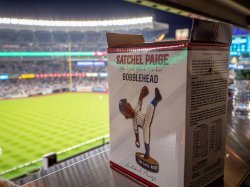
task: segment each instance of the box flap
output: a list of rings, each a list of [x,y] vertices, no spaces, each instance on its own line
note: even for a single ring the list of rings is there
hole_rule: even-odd
[[[144,39],[143,35],[139,35],[125,34],[110,33],[106,33],[107,41],[109,49],[111,47],[121,47],[130,45],[135,44],[140,44],[144,43]]]
[[[193,22],[192,30],[190,40],[191,43],[218,43],[222,44],[231,45],[232,39],[232,25],[226,23],[218,22],[213,22],[209,21],[201,20],[194,19]]]

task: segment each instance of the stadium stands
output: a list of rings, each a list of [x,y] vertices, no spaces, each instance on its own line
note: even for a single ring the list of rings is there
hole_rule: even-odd
[[[37,56],[29,57],[21,56],[17,57],[3,56],[0,57],[0,85],[2,89],[0,91],[0,98],[9,98],[24,97],[38,95],[51,94],[55,92],[67,91],[72,90],[72,91],[107,90],[107,68],[106,57],[102,55],[93,57],[75,57],[72,61],[72,65],[69,65],[69,58],[64,56],[59,56],[55,57],[51,56]],[[19,21],[15,21],[16,24],[5,24],[10,20],[0,19],[0,52],[7,52],[75,52],[98,51],[105,52],[107,47],[106,40],[106,31],[113,32],[137,34],[143,34],[146,41],[153,41],[163,33],[168,32],[168,25],[152,21],[131,25],[121,27],[119,22],[117,25],[105,26],[77,27],[59,26],[61,27],[24,25],[17,24]],[[85,66],[77,65],[78,61],[89,62],[94,61],[100,62],[104,64],[100,66],[91,65]]]

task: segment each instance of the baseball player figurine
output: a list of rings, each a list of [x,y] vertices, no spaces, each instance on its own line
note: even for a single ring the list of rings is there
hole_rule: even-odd
[[[144,86],[141,90],[137,106],[133,109],[130,103],[125,99],[121,99],[119,103],[119,108],[120,112],[124,115],[126,119],[132,119],[134,132],[135,134],[135,143],[136,147],[140,148],[139,133],[139,128],[140,126],[143,130],[143,137],[145,146],[145,150],[144,159],[146,159],[150,158],[150,145],[149,147],[150,139],[150,128],[154,114],[155,107],[156,107],[159,102],[160,100],[161,102],[162,97],[158,88],[155,88],[155,95],[154,99],[150,102],[148,106],[145,114],[141,112],[142,105],[143,99],[147,96],[149,92],[147,86]]]

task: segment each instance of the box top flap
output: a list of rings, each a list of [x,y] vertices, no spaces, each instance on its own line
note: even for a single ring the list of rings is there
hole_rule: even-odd
[[[201,20],[194,19],[191,33],[190,42],[193,43],[217,43],[222,44],[231,45],[232,39],[232,25],[226,23],[218,22],[213,22],[209,21]]]
[[[194,19],[191,34],[189,41],[191,43],[198,43],[207,45],[210,44],[221,44],[225,45],[230,46],[232,41],[232,25],[226,23],[218,22],[214,22]],[[106,33],[107,41],[109,49],[110,48],[128,47],[141,46],[163,45],[172,44],[185,43],[188,41],[170,41],[162,42],[144,43],[144,39],[143,35],[126,34],[110,33]]]
[[[107,41],[109,49],[111,47],[121,47],[131,45],[137,44],[141,44],[144,43],[144,39],[143,35],[139,35],[125,34],[110,33],[106,33]]]

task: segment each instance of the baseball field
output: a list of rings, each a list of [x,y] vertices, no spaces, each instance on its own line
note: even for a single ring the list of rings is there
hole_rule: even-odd
[[[84,146],[84,143],[99,137],[109,134],[108,117],[108,95],[96,93],[65,93],[55,95],[6,100],[0,100],[0,177],[11,179],[15,178],[24,174],[35,170],[39,170],[42,164],[41,159],[43,155],[51,152],[60,153],[57,159],[62,160],[74,155],[102,144],[102,140],[93,142]],[[76,147],[73,146],[81,144]]]

